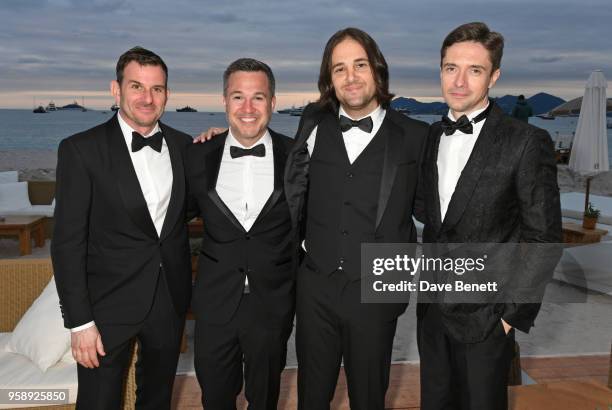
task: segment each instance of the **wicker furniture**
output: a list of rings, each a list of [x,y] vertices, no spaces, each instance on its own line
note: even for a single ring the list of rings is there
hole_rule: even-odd
[[[50,259],[2,259],[0,263],[0,332],[11,332],[15,327],[23,315],[42,291],[49,281],[53,273]],[[124,390],[124,409],[133,409],[135,401],[135,371],[136,349],[135,350],[126,376]],[[75,409],[75,404],[65,405],[34,407],[28,409],[61,410]]]

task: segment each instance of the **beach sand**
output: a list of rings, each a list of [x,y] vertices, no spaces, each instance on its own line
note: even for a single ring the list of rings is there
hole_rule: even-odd
[[[36,180],[55,180],[55,170],[57,162],[57,152],[53,150],[2,150],[0,153],[0,171],[19,170],[19,181]]]
[[[9,151],[0,151],[0,171],[13,170],[19,170],[19,179],[23,181],[30,180],[55,180],[55,169],[57,161],[57,155],[56,151],[48,150],[13,150]],[[586,185],[585,178],[569,169],[566,165],[558,165],[558,181],[561,192],[584,192]],[[591,181],[591,193],[593,194],[612,197],[612,170],[598,175]]]

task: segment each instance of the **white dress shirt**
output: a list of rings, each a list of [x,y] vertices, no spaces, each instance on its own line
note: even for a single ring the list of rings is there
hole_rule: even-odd
[[[441,219],[443,222],[458,181],[464,168],[468,161],[486,119],[473,124],[473,134],[466,134],[458,130],[448,136],[442,133],[440,141],[437,160],[438,178],[438,188],[440,201]],[[471,120],[487,108],[488,106],[468,114],[468,119]],[[453,122],[457,120],[449,110],[448,116]]]
[[[168,149],[165,139],[162,140],[162,147],[159,153],[148,146],[144,147],[137,152],[132,152],[131,145],[133,128],[129,126],[122,117],[120,110],[117,117],[141,189],[146,202],[152,220],[155,226],[158,236],[160,236],[169,203],[171,194],[173,179],[172,167]],[[93,321],[71,329],[73,333],[93,326],[95,323]],[[157,123],[150,133],[144,136],[145,138],[157,133],[160,129]]]
[[[252,146],[264,143],[266,153],[264,157],[257,157],[250,155],[234,158],[230,154],[230,146],[245,147],[235,139],[230,130],[226,139],[216,185],[216,191],[221,199],[234,215],[247,232],[249,231],[257,218],[274,189],[274,168],[272,139],[268,131]]]
[[[353,118],[347,114],[344,109],[340,106],[339,114],[357,121],[370,116],[373,122],[373,127],[370,133],[364,131],[357,127],[353,127],[347,131],[342,133],[343,138],[349,161],[352,164],[358,157],[372,140],[380,128],[387,112],[381,107],[379,106],[369,114],[359,118]],[[311,133],[307,140],[307,148],[311,157],[314,149],[318,127],[315,127]]]

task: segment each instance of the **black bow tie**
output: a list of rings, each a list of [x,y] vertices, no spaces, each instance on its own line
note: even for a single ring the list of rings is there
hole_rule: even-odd
[[[132,134],[132,141],[131,146],[132,152],[137,152],[147,145],[157,152],[161,152],[162,145],[163,139],[163,135],[161,131],[160,131],[149,137],[144,137],[138,132],[134,131]]]
[[[447,116],[442,117],[441,127],[446,136],[451,135],[458,130],[466,134],[473,134],[473,125],[481,121],[486,118],[490,111],[494,103],[490,102],[486,109],[471,120],[470,121],[466,115],[462,115],[457,121],[453,121]]]
[[[354,127],[357,127],[363,131],[369,133],[373,130],[373,122],[370,116],[369,116],[357,121],[351,119],[345,116],[341,115],[339,120],[340,124],[340,128],[343,133],[349,130]]]
[[[264,144],[261,143],[249,149],[245,149],[235,146],[230,146],[230,154],[232,158],[237,158],[245,156],[250,156],[248,155],[259,157],[264,157],[266,152]]]
[[[457,121],[453,121],[445,115],[442,119],[442,123],[441,126],[446,136],[451,135],[458,130],[466,134],[473,134],[473,127],[472,123],[466,115],[462,115]]]

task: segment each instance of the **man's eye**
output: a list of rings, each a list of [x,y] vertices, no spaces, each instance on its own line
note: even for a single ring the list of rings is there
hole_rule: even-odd
[[[334,74],[342,72],[344,70],[343,67],[337,67],[335,68],[334,68],[333,72]]]

